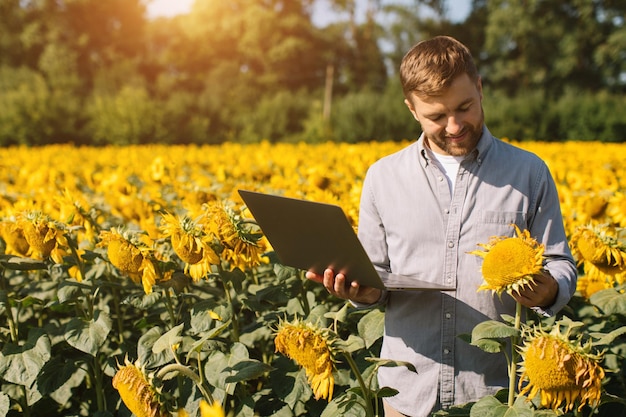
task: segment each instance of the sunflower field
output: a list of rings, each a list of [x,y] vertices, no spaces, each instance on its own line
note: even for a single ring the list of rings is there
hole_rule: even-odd
[[[237,194],[237,189],[250,189],[341,205],[356,229],[362,179],[370,163],[405,146],[408,142],[281,144],[262,143],[245,145],[187,146],[72,147],[68,145],[0,148],[0,372],[0,416],[280,416],[381,416],[381,398],[395,394],[391,388],[377,386],[376,371],[380,366],[412,366],[378,358],[385,310],[359,310],[328,295],[323,287],[304,278],[304,272],[280,265],[269,245]],[[521,327],[508,318],[478,326],[471,335],[458,335],[479,348],[500,354],[508,343],[520,357],[512,366],[522,383],[493,396],[443,412],[437,415],[502,416],[513,407],[519,416],[585,415],[626,416],[626,232],[626,145],[572,141],[560,143],[525,142],[517,144],[541,156],[551,169],[559,191],[568,238],[579,266],[578,291],[559,319],[536,319],[533,326]]]

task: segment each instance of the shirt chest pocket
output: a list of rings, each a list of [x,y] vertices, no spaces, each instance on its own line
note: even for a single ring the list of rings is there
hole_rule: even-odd
[[[476,218],[477,219],[474,225],[474,232],[473,234],[475,243],[488,244],[493,237],[511,237],[515,236],[515,229],[512,225],[517,225],[523,231],[527,226],[527,218],[526,213],[522,212],[502,211],[481,211]],[[482,264],[482,258],[475,255],[475,261],[478,265]],[[480,249],[478,245],[474,248]]]
[[[515,230],[513,225],[517,225],[521,231],[527,228],[527,216],[525,212],[501,211],[480,211],[478,214],[474,232],[476,243],[488,243],[492,237],[500,236],[511,237],[515,236]]]

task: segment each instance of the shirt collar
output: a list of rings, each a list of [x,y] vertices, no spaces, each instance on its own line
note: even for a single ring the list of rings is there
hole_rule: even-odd
[[[482,135],[475,149],[470,154],[467,159],[471,159],[476,160],[480,164],[481,164],[486,153],[493,143],[494,139],[487,127],[483,125],[483,130]],[[419,153],[421,157],[420,160],[421,164],[425,167],[430,163],[431,158],[428,153],[430,152],[425,145],[425,138],[422,132],[417,142]]]

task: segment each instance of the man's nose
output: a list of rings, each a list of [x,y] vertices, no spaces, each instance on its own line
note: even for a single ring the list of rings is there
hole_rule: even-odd
[[[463,126],[462,125],[460,118],[456,115],[452,115],[448,117],[448,120],[446,128],[446,132],[450,135],[455,135],[461,132]]]

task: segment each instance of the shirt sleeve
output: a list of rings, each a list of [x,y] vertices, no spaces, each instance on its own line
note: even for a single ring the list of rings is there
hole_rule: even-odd
[[[577,276],[577,271],[573,257],[571,253],[565,232],[558,194],[553,180],[546,165],[537,182],[538,186],[535,214],[531,227],[531,234],[539,239],[545,246],[544,259],[544,266],[556,281],[558,285],[558,292],[555,301],[551,306],[537,307],[532,309],[543,316],[552,316],[561,310],[569,301],[576,290]]]

